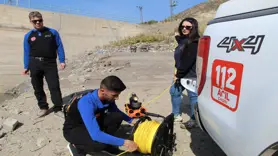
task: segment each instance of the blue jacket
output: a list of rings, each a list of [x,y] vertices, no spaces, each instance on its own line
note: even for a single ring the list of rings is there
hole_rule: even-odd
[[[24,69],[28,69],[29,63],[29,58],[30,56],[35,57],[43,57],[47,58],[56,59],[57,57],[57,51],[58,53],[60,63],[64,63],[65,61],[65,56],[63,44],[60,37],[59,33],[54,29],[46,27],[45,26],[42,30],[38,30],[34,29],[30,30],[27,34],[25,34],[23,43],[24,47]]]
[[[81,98],[78,103],[78,109],[80,113],[82,119],[90,135],[92,140],[97,141],[101,143],[113,145],[118,146],[122,146],[124,143],[124,139],[112,136],[102,131],[101,131],[96,118],[96,114],[95,113],[97,109],[101,109],[110,105],[108,104],[102,103],[99,98],[98,95],[98,88],[91,93],[89,93]],[[120,112],[123,114],[125,122],[131,123],[133,119],[128,116],[124,113],[118,109],[115,103],[112,103],[112,110],[110,110],[116,112]]]

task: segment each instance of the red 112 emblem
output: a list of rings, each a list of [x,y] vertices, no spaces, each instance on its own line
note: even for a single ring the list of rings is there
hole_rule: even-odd
[[[212,76],[211,89],[211,96],[214,101],[234,112],[237,110],[238,106],[238,101],[239,103],[241,85],[243,69],[243,64],[221,60],[214,60],[212,67],[212,73],[211,78]]]

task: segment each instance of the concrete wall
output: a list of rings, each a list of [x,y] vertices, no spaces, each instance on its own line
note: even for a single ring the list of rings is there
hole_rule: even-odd
[[[139,25],[122,22],[101,19],[67,14],[63,14],[43,11],[40,11],[43,15],[45,27],[46,26],[53,28],[59,31],[65,48],[66,55],[66,59],[71,60],[74,56],[82,53],[86,50],[92,49],[96,46],[101,46],[110,42],[121,39],[125,37],[137,35],[145,31]],[[28,14],[33,9],[27,9],[4,5],[0,5],[0,51],[1,55],[0,60],[0,93],[20,83],[27,78],[19,75],[23,68],[23,40],[24,34],[30,30],[33,26],[29,23]]]

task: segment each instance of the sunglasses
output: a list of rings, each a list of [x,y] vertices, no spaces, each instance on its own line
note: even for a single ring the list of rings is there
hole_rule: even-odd
[[[180,28],[190,30],[192,29],[192,26],[183,26]]]
[[[36,24],[38,21],[39,23],[43,22],[43,19],[38,19],[40,20],[32,20],[32,23]]]

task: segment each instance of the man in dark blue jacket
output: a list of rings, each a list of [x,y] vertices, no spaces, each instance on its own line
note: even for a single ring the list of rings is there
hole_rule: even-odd
[[[44,116],[48,111],[49,107],[46,99],[46,95],[43,88],[43,79],[45,76],[50,92],[52,101],[54,105],[53,109],[55,114],[63,118],[63,113],[61,112],[62,106],[62,97],[60,89],[59,79],[56,58],[58,53],[60,64],[60,68],[63,69],[65,68],[65,57],[63,45],[59,34],[56,30],[43,26],[43,19],[41,13],[34,11],[29,14],[30,21],[34,28],[30,31],[24,36],[24,69],[23,74],[26,75],[30,72],[31,81],[38,104],[40,110],[37,116]]]
[[[122,81],[118,77],[114,76],[108,76],[101,81],[100,88],[88,93],[82,97],[79,101],[74,103],[70,106],[66,116],[64,125],[63,130],[65,139],[69,142],[68,147],[72,156],[79,156],[89,154],[93,152],[108,151],[111,153],[115,153],[120,154],[115,150],[111,151],[111,149],[117,149],[112,146],[125,146],[130,152],[135,151],[137,147],[136,143],[130,140],[127,140],[113,136],[120,126],[123,120],[130,123],[134,120],[118,109],[115,102],[119,97],[120,94],[126,87]]]

